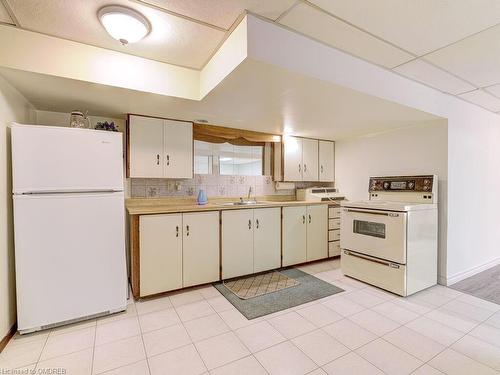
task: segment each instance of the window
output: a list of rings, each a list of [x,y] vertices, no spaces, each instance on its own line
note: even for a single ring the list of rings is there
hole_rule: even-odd
[[[194,142],[195,167],[194,169],[196,174],[240,175],[255,176],[264,174],[264,145],[235,145],[228,143],[214,143],[196,140]]]
[[[386,228],[385,224],[381,223],[371,222],[366,221],[354,220],[353,227],[353,232],[364,235],[386,239]]]

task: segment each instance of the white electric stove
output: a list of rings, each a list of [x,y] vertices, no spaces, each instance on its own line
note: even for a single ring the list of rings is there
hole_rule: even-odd
[[[371,177],[369,185],[369,200],[361,201],[342,201],[341,224],[341,266],[344,274],[403,296],[407,296],[437,283],[437,240],[438,236],[437,183],[437,176],[432,175],[424,176],[405,176]]]

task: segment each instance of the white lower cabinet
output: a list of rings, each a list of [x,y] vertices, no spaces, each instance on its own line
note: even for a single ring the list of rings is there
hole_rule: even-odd
[[[281,267],[280,266],[281,260],[280,219],[280,208],[264,208],[260,209],[247,209],[222,211],[222,278],[226,279]]]
[[[185,287],[211,282],[219,280],[219,212],[200,212],[196,213],[151,215],[141,215],[139,220],[140,256],[140,297],[164,292]]]
[[[288,266],[328,257],[328,210],[327,205],[310,205],[312,206],[286,207],[283,208],[282,238],[283,244],[283,257],[282,266]]]
[[[253,267],[253,272],[255,273],[269,270],[279,268],[281,264],[281,208],[264,208],[260,209],[254,209],[254,241],[253,252],[254,256]]]
[[[310,261],[327,258],[328,256],[328,205],[315,205],[307,207],[307,243],[306,260]]]
[[[140,240],[140,292],[141,296],[145,296],[163,292],[170,290],[182,288],[182,214],[169,214],[167,215],[142,215],[139,222]]]
[[[195,213],[183,213],[183,287],[187,287],[211,282],[219,280],[219,212],[199,212]]]
[[[299,206],[295,207],[283,207],[283,219],[282,223],[283,227],[282,229],[283,253],[282,265],[286,266],[306,262],[306,248],[307,244],[306,235],[307,231],[306,218],[307,210],[306,206]]]
[[[225,279],[253,273],[253,209],[246,209],[242,210],[222,211],[222,278]]]

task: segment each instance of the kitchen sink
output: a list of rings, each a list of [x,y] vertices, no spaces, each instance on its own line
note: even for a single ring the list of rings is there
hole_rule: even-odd
[[[266,202],[256,201],[252,200],[250,201],[241,201],[224,203],[223,205],[234,206],[248,206],[266,204]]]

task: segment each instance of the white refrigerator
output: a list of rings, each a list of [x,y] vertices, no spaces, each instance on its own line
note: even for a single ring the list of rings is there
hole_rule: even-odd
[[[123,158],[122,135],[118,133],[85,129],[13,124],[11,128],[16,280],[18,329],[22,334],[124,310],[126,309],[127,288],[123,178]]]

